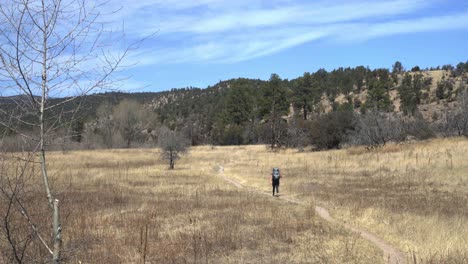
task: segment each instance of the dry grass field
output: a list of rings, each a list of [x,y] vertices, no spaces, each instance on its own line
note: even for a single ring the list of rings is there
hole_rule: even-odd
[[[282,182],[282,192],[298,198],[316,202],[329,210],[335,218],[359,227],[372,231],[407,253],[407,262],[418,263],[468,263],[468,141],[464,139],[441,139],[432,141],[400,145],[391,145],[372,151],[361,148],[354,148],[324,152],[300,153],[294,150],[287,150],[274,153],[267,151],[264,147],[232,149],[225,157],[226,174],[249,185],[269,191],[267,184],[268,169],[273,166],[281,167],[285,176]]]
[[[62,202],[66,256],[69,263],[299,263],[386,263],[380,250],[368,241],[336,224],[327,223],[315,214],[314,206],[318,204],[328,209],[334,218],[341,222],[372,231],[407,254],[407,263],[468,263],[468,139],[443,139],[427,142],[388,146],[372,151],[358,148],[321,152],[299,152],[295,150],[270,151],[264,146],[226,147],[195,147],[176,164],[176,169],[171,172],[161,160],[157,150],[144,149],[53,152],[49,154],[50,170],[55,188],[63,191],[59,196]],[[274,165],[280,167],[284,175],[280,188],[280,195],[304,201],[305,205],[292,204],[280,199],[259,193],[271,194],[269,172]],[[252,188],[240,189],[225,181],[224,175]]]
[[[157,150],[142,149],[138,150],[77,151],[65,154],[58,152],[50,154],[51,174],[55,176],[54,186],[67,190],[63,193],[64,207],[69,208],[64,224],[64,234],[72,263],[143,263],[143,257],[147,263],[383,263],[382,253],[360,237],[338,226],[332,226],[315,215],[313,204],[306,206],[295,205],[270,197],[235,188],[220,177],[217,168],[234,150],[247,153],[249,149],[196,147],[178,163],[174,171],[167,170],[167,165],[158,160]]]

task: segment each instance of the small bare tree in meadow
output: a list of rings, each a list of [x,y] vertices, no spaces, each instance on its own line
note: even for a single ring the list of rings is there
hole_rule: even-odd
[[[169,162],[169,169],[174,169],[176,160],[180,159],[181,155],[182,154],[186,153],[190,145],[190,141],[179,132],[171,130],[166,127],[162,127],[159,131],[157,145],[161,151],[161,158]]]
[[[108,88],[117,81],[110,76],[121,67],[122,61],[132,47],[116,47],[111,45],[119,42],[115,34],[104,30],[104,22],[100,21],[102,6],[93,1],[77,0],[6,0],[0,2],[0,82],[2,86],[0,96],[4,96],[0,110],[0,132],[17,136],[26,147],[18,149],[24,151],[17,155],[3,155],[3,162],[10,164],[20,161],[27,163],[16,167],[9,165],[6,170],[2,170],[1,187],[3,209],[6,201],[7,209],[1,211],[3,219],[2,228],[7,235],[1,237],[0,244],[7,244],[10,254],[2,250],[2,254],[12,256],[8,262],[19,263],[27,262],[42,263],[62,263],[62,227],[58,197],[59,191],[53,188],[48,171],[47,152],[59,129],[68,126],[73,121],[85,95],[99,90]],[[24,198],[26,187],[25,175],[30,175],[41,178],[44,198],[50,214],[29,214],[29,210],[37,210],[37,203]],[[40,167],[39,173],[31,169],[34,164]],[[21,234],[9,231],[23,229]]]

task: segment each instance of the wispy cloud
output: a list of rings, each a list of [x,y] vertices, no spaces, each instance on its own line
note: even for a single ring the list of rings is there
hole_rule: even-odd
[[[413,33],[446,30],[468,28],[468,12],[462,13],[444,16],[430,17],[423,17],[414,19],[398,20],[364,26],[362,32],[364,32],[362,36],[371,38],[389,35],[409,33]]]
[[[173,18],[167,16],[166,21],[161,23],[161,33],[185,32],[198,33],[212,33],[244,30],[252,28],[259,29],[280,26],[301,26],[306,25],[310,26],[364,19],[379,18],[405,14],[427,5],[428,1],[405,1],[399,0],[397,1],[389,1],[377,2],[379,1],[365,2],[329,3],[314,4],[304,3],[292,3],[288,6],[278,6],[271,8],[264,8],[229,10],[220,10],[219,14],[204,13],[196,15],[180,15],[174,14]],[[186,21],[192,21],[188,25]]]
[[[342,0],[317,2],[306,1],[278,0],[265,1],[259,0],[242,0],[234,1],[212,0],[191,1],[177,0],[170,1],[160,0],[145,0],[137,1],[126,0],[116,1],[115,6],[122,6],[122,11],[116,20],[124,18],[128,35],[137,39],[158,31],[157,36],[153,38],[131,59],[144,65],[178,63],[232,63],[269,55],[303,44],[325,39],[340,41],[365,41],[369,39],[399,34],[468,28],[468,10],[453,11],[448,13],[435,12],[425,15],[428,9],[434,10],[438,5],[445,4],[438,0],[386,0],[380,1],[358,0],[346,1]]]

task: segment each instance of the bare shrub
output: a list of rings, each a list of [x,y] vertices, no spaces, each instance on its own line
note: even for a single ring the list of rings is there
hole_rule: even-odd
[[[457,107],[453,113],[449,116],[449,121],[448,121],[450,129],[454,131],[459,136],[468,136],[468,89],[464,89],[459,93],[457,103]]]
[[[403,121],[403,125],[404,133],[406,136],[407,140],[411,138],[419,140],[426,140],[435,137],[435,134],[428,122],[427,123],[421,114],[422,113],[416,112],[415,112],[414,116],[410,117],[408,117]]]
[[[2,220],[0,226],[0,248],[2,253],[0,257],[4,259],[6,263],[44,263],[43,258],[53,251],[47,244],[48,236],[41,231],[45,228],[50,220],[45,214],[48,208],[41,201],[41,191],[39,187],[39,183],[36,179],[40,170],[37,168],[37,164],[29,161],[35,158],[29,154],[25,153],[21,158],[10,155],[0,155],[0,205],[0,217]]]
[[[400,117],[394,114],[384,113],[377,111],[373,111],[360,115],[357,119],[357,126],[355,131],[350,136],[350,142],[354,144],[367,146],[368,148],[372,148],[382,146],[391,141],[399,142],[405,139],[405,133],[403,125],[403,122]]]
[[[304,119],[300,118],[297,118],[292,120],[289,124],[287,131],[287,146],[290,147],[297,148],[301,151],[302,151],[309,145],[308,124]]]

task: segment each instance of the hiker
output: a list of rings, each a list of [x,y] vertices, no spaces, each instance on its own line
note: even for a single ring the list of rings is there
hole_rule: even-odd
[[[280,168],[274,167],[271,176],[272,185],[273,189],[273,196],[275,196],[275,187],[276,189],[276,193],[279,194],[279,189],[280,179],[282,176],[279,169]]]

